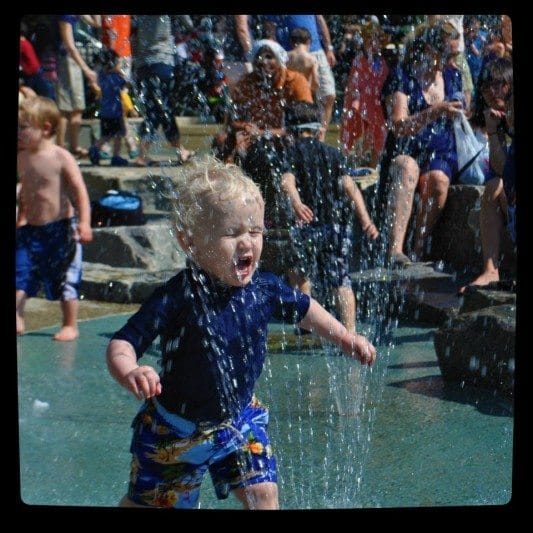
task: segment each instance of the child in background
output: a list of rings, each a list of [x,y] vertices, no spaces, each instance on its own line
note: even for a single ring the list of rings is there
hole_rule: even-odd
[[[104,49],[98,55],[96,62],[99,66],[98,83],[101,89],[99,114],[101,135],[99,140],[89,148],[89,159],[95,165],[99,165],[101,157],[100,152],[105,144],[112,141],[112,151],[111,166],[128,166],[128,160],[120,156],[122,140],[126,135],[126,130],[121,93],[127,83],[121,70],[120,59],[115,51],[108,49]]]
[[[218,499],[226,498],[231,488],[246,509],[278,509],[276,462],[267,434],[268,410],[254,397],[254,387],[264,365],[268,324],[272,318],[299,324],[338,346],[347,356],[369,365],[374,364],[376,350],[365,337],[350,332],[312,298],[284,284],[275,274],[256,271],[262,252],[264,223],[264,203],[258,186],[236,166],[223,164],[210,156],[189,166],[177,178],[174,193],[174,224],[179,244],[190,259],[189,265],[157,290],[113,337],[106,351],[109,372],[120,384],[144,402],[133,422],[132,459],[128,494],[121,500],[121,506],[143,506],[185,508],[197,508],[203,475],[209,470]],[[157,337],[161,336],[161,373],[148,365],[139,366],[138,360]]]
[[[36,295],[42,281],[47,299],[52,300],[61,300],[63,323],[60,331],[52,338],[59,341],[71,341],[79,336],[77,321],[82,262],[81,244],[90,242],[93,238],[90,223],[90,201],[84,181],[74,156],[54,143],[54,137],[60,118],[60,113],[54,101],[46,97],[36,96],[24,99],[19,108],[17,171],[20,182],[19,192],[20,202],[17,218],[16,241],[16,322],[17,334],[25,333],[24,309],[27,298]]]
[[[297,101],[286,109],[286,128],[295,134],[296,142],[287,149],[286,167],[281,186],[290,199],[297,218],[297,225],[291,231],[295,260],[288,273],[291,284],[307,294],[311,294],[312,283],[320,281],[333,288],[337,308],[342,324],[351,332],[356,332],[356,303],[348,268],[352,255],[352,221],[354,211],[365,235],[374,241],[379,234],[367,211],[361,191],[346,171],[344,156],[336,149],[319,140],[317,133],[320,127],[320,112],[316,105]]]
[[[292,70],[301,72],[309,82],[314,96],[319,87],[319,79],[318,62],[317,57],[310,53],[311,35],[307,29],[302,27],[297,27],[292,30],[290,36],[290,41],[293,48],[288,53],[288,57],[287,68]]]

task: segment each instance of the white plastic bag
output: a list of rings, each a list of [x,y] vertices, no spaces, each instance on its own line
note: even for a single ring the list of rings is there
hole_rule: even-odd
[[[480,156],[483,151],[484,147],[477,139],[464,113],[460,113],[458,117],[453,122],[458,162],[458,171],[457,176],[460,183],[472,185],[483,185],[485,181],[485,174],[483,170],[483,164]]]

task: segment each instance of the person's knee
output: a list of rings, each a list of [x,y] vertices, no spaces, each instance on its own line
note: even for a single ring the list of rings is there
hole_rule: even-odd
[[[269,510],[267,509],[275,510],[279,508],[277,483],[264,482],[248,486],[242,489],[238,489],[235,491],[237,496],[246,509]]]
[[[443,194],[447,192],[449,187],[450,181],[449,177],[441,170],[431,170],[428,175],[428,184],[430,189],[434,195]]]
[[[410,156],[403,154],[393,159],[391,166],[391,172],[393,172],[400,181],[402,186],[407,187],[408,191],[413,191],[415,189],[418,182],[419,174],[419,167],[415,160]]]

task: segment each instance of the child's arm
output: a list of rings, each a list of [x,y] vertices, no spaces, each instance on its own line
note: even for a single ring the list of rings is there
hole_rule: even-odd
[[[61,153],[63,158],[63,171],[62,175],[65,180],[68,189],[73,199],[73,204],[77,211],[78,223],[78,230],[81,243],[89,243],[92,239],[92,231],[90,223],[91,212],[90,211],[90,201],[87,189],[77,162],[74,158],[68,151],[61,149]]]
[[[311,298],[310,306],[308,311],[304,318],[300,321],[299,325],[303,328],[315,331],[321,337],[335,344],[348,356],[356,358],[363,364],[372,365],[376,357],[376,349],[365,337],[350,332],[315,300]]]
[[[281,188],[288,195],[299,221],[306,223],[310,223],[313,219],[314,215],[311,209],[306,205],[302,203],[300,196],[296,187],[295,176],[291,173],[287,172],[282,175],[281,182]]]
[[[357,185],[351,177],[347,175],[342,176],[343,183],[343,187],[353,206],[358,220],[364,233],[371,239],[374,240],[379,236],[379,232],[373,222],[367,210],[363,196]]]
[[[129,342],[119,339],[112,339],[108,345],[106,355],[108,368],[110,373],[116,381],[132,393],[139,399],[149,398],[161,394],[162,388],[159,376],[155,370],[149,365],[138,366],[137,360],[134,348]]]

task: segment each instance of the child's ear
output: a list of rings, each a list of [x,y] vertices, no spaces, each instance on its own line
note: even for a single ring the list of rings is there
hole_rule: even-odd
[[[179,231],[176,235],[177,240],[179,244],[182,249],[187,255],[191,255],[193,248],[193,243],[192,236],[187,234],[185,231]]]
[[[53,128],[52,125],[49,121],[45,121],[42,127],[42,129],[45,135],[48,136],[52,136],[56,133],[55,132]]]

